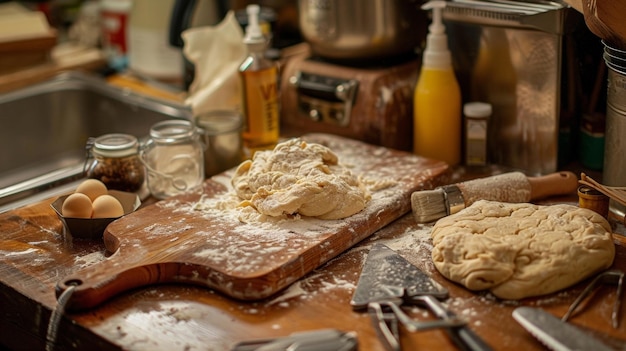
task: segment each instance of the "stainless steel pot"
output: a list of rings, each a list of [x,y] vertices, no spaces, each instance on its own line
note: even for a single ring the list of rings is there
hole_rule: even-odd
[[[425,1],[419,0],[299,0],[299,17],[300,27],[303,37],[310,45],[314,53],[324,58],[335,60],[353,60],[383,58],[402,55],[416,50],[424,40],[427,33],[428,18],[426,12],[419,8]]]

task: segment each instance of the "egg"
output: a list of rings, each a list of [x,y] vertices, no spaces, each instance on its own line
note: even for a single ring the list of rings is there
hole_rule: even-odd
[[[102,195],[93,200],[93,213],[92,218],[115,218],[120,217],[125,214],[122,206],[119,200],[114,197],[110,195]]]
[[[90,198],[86,195],[82,193],[73,193],[66,198],[63,202],[62,209],[62,216],[70,218],[91,218],[93,210],[92,206],[92,202]]]
[[[108,192],[106,185],[101,181],[97,179],[87,179],[78,185],[77,189],[74,191],[77,193],[82,193],[86,195],[90,198],[92,202],[99,196],[107,194]]]

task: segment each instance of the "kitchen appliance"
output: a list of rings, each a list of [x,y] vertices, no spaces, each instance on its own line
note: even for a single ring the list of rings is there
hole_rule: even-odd
[[[385,1],[381,0],[354,1],[348,0],[300,0],[298,4],[300,27],[308,49],[287,59],[282,69],[281,96],[281,133],[297,135],[306,132],[325,132],[360,140],[370,143],[407,151],[412,149],[412,125],[413,93],[417,79],[420,62],[418,52],[425,38],[428,23],[426,12],[419,9],[422,1],[406,0]]]
[[[427,17],[425,12],[419,10],[422,1],[418,0],[298,0],[300,29],[304,38],[310,45],[315,54],[336,61],[350,62],[372,59],[393,57],[412,52],[421,44],[426,32]]]
[[[297,135],[308,132],[317,132],[330,133],[396,149],[408,151],[412,149],[412,120],[413,92],[417,79],[419,67],[418,57],[412,57],[400,63],[387,66],[365,67],[342,65],[326,61],[322,58],[304,53],[289,59],[282,70],[281,89],[281,132],[286,135]]]
[[[481,101],[492,103],[493,113],[488,125],[488,156],[490,162],[523,171],[531,176],[553,172],[557,169],[558,137],[562,100],[575,98],[565,95],[573,90],[561,89],[567,72],[575,72],[574,60],[564,60],[565,45],[569,42],[565,39],[582,19],[579,13],[561,2],[540,0],[533,1],[453,0],[447,3],[444,14],[452,55],[464,102]],[[570,79],[567,84],[575,84]]]

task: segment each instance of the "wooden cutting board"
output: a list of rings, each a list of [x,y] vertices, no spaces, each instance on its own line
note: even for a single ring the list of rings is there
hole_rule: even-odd
[[[312,218],[298,218],[251,223],[240,223],[236,210],[217,210],[215,204],[229,194],[231,171],[214,177],[205,182],[203,189],[167,199],[141,209],[110,224],[104,232],[105,245],[111,256],[104,261],[81,270],[59,282],[56,289],[58,295],[72,285],[76,285],[65,308],[74,309],[92,308],[115,295],[133,288],[158,283],[190,283],[214,289],[234,298],[245,300],[263,299],[279,291],[386,225],[410,211],[410,194],[417,190],[433,188],[437,179],[448,167],[444,162],[427,159],[408,153],[371,145],[341,137],[324,134],[310,134],[302,138],[308,141],[326,145],[339,156],[339,162],[348,166],[369,184],[372,198],[363,211],[343,220],[320,220]]]

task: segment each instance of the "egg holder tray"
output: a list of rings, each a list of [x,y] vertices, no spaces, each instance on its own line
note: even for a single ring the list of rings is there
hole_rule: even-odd
[[[102,238],[105,228],[113,221],[122,217],[108,218],[78,218],[64,217],[62,214],[62,206],[64,201],[70,194],[60,197],[53,202],[51,206],[63,223],[64,229],[64,235],[68,234],[73,238],[98,240]],[[113,190],[109,190],[108,194],[116,198],[121,204],[124,211],[124,215],[134,212],[142,204],[139,196],[134,193]]]

